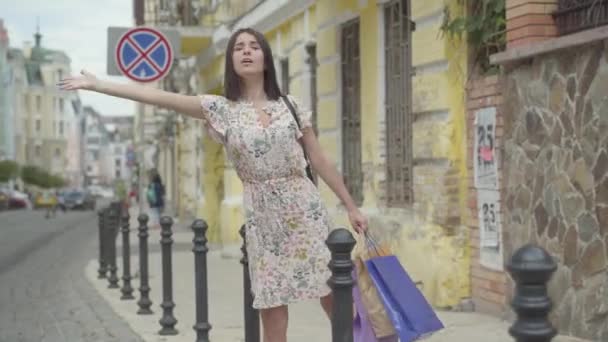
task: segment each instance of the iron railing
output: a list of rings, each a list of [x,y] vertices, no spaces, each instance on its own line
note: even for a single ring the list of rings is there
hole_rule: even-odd
[[[390,207],[406,207],[413,202],[413,171],[411,93],[411,28],[408,15],[409,9],[406,2],[394,0],[387,3],[384,9],[385,25],[385,53],[386,123],[386,204]]]
[[[559,0],[558,4],[558,8],[553,14],[559,35],[565,35],[608,24],[608,0]]]
[[[342,99],[342,152],[343,176],[345,184],[357,205],[363,204],[363,178],[361,152],[361,115],[360,90],[361,86],[360,63],[360,28],[359,19],[356,18],[342,25],[341,40]]]

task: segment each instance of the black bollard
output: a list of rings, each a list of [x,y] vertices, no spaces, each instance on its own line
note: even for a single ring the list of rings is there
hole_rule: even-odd
[[[548,318],[549,313],[552,307],[552,302],[548,295],[547,284],[558,267],[552,257],[543,248],[529,244],[522,247],[515,252],[507,266],[507,269],[511,275],[516,285],[515,294],[511,304],[517,315],[516,322],[509,328],[509,334],[519,342],[549,342],[557,333],[556,329],[552,326]]]
[[[98,278],[101,279],[106,277],[107,268],[106,263],[105,256],[105,247],[106,243],[105,234],[105,220],[104,209],[100,209],[98,212],[98,219],[99,241],[99,259]]]
[[[129,236],[130,232],[129,223],[130,218],[127,207],[123,210],[122,221],[122,250],[123,270],[123,274],[122,278],[123,282],[123,286],[121,289],[122,297],[121,295],[121,300],[127,300],[134,299],[133,293],[133,289],[131,285],[130,262],[130,241]]]
[[[208,227],[205,221],[199,219],[193,222],[192,227],[194,234],[193,244],[194,260],[196,308],[196,323],[193,327],[197,335],[196,342],[209,342],[209,333],[211,326],[208,321],[208,288],[207,265],[207,253],[208,251],[206,233]]]
[[[139,244],[139,261],[140,283],[139,292],[140,290],[140,298],[137,303],[139,307],[137,314],[144,315],[154,314],[151,308],[152,302],[149,297],[150,287],[149,287],[148,264],[148,245],[147,240],[148,236],[148,230],[147,223],[149,219],[148,215],[144,214],[140,214],[138,217],[139,226],[138,230]]]
[[[245,342],[260,342],[260,334],[259,311],[253,308],[253,297],[251,289],[251,285],[249,269],[248,256],[246,248],[246,225],[242,225],[239,232],[243,240],[242,247],[241,246],[242,256],[241,263],[243,266],[243,280],[244,310],[245,332]]]
[[[160,335],[175,335],[179,332],[174,328],[177,322],[177,321],[173,314],[173,309],[175,305],[172,298],[172,263],[171,246],[173,242],[172,237],[172,229],[173,221],[171,217],[165,216],[160,219],[161,229],[161,247],[162,267],[163,301],[160,306],[163,310],[163,314],[159,322],[162,328],[159,332]]]
[[[108,243],[108,251],[109,265],[108,269],[110,274],[108,278],[109,284],[108,288],[120,288],[119,283],[119,279],[117,275],[117,269],[116,242],[116,235],[119,228],[120,220],[120,210],[118,206],[113,201],[107,211],[106,221],[107,225],[107,232],[106,236]]]
[[[353,306],[352,289],[354,281],[352,277],[353,263],[351,259],[351,252],[356,242],[351,233],[346,228],[338,228],[330,233],[326,243],[331,252],[331,260],[328,267],[332,270],[332,275],[327,284],[331,287],[333,296],[332,325],[332,342],[353,342]]]

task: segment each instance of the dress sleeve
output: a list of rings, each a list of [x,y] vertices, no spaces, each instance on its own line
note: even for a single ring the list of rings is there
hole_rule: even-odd
[[[293,105],[297,115],[300,122],[301,129],[297,131],[296,136],[298,139],[302,137],[302,130],[309,127],[312,127],[311,116],[312,118],[312,112],[307,108],[301,105],[300,101],[291,95],[288,95],[288,99],[290,100]]]
[[[212,138],[215,141],[223,144],[225,140],[228,122],[227,121],[228,108],[226,99],[220,96],[214,95],[202,95],[200,96],[203,115],[203,121],[206,131]]]

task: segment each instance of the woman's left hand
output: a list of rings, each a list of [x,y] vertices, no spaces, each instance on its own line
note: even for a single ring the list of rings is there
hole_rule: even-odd
[[[353,209],[348,212],[348,216],[351,224],[353,228],[357,233],[362,234],[366,232],[368,228],[368,224],[367,220],[359,210],[360,209]]]

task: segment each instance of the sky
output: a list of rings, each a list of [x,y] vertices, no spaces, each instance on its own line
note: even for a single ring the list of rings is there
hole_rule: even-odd
[[[107,32],[108,26],[133,27],[132,10],[132,0],[0,0],[0,18],[4,20],[4,25],[7,29],[10,41],[10,46],[14,48],[22,48],[25,40],[33,42],[38,17],[42,36],[42,46],[51,49],[64,51],[71,59],[72,74],[77,74],[84,68],[100,78],[119,82],[127,84],[127,78],[120,76],[110,76],[106,74]],[[133,115],[135,108],[134,102],[87,91],[78,91],[84,105],[90,105],[103,115]]]

